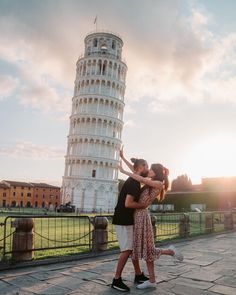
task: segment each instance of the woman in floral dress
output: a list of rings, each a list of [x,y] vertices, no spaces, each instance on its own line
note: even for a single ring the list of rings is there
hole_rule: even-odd
[[[134,229],[133,254],[132,252],[133,259],[144,259],[146,262],[149,274],[149,280],[137,286],[137,288],[142,289],[156,286],[156,282],[154,266],[154,261],[160,257],[160,255],[168,255],[176,257],[178,260],[183,261],[183,255],[176,250],[174,246],[171,246],[167,249],[161,249],[155,247],[153,230],[150,215],[148,210],[149,204],[150,206],[157,197],[160,202],[164,200],[166,191],[167,191],[169,183],[168,178],[169,171],[164,167],[160,164],[154,164],[152,165],[147,178],[141,176],[124,170],[121,163],[120,167],[120,171],[125,174],[144,184],[140,198],[138,202],[147,206],[147,209],[137,209],[134,214]],[[128,166],[132,169],[132,164],[127,161],[124,157],[122,152],[122,158]],[[131,159],[132,163],[137,159]]]

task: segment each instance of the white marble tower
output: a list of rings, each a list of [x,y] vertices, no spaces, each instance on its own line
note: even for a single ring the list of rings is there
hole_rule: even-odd
[[[76,64],[76,75],[74,93],[72,100],[72,113],[70,117],[70,128],[68,138],[68,144],[62,188],[62,198],[64,203],[70,201],[81,211],[90,212],[96,210],[109,211],[113,210],[116,203],[118,191],[118,172],[117,167],[119,159],[119,151],[121,144],[121,136],[123,125],[124,98],[127,67],[124,61],[122,61],[122,54],[123,40],[118,36],[110,32],[94,32],[87,35],[84,41],[85,45],[85,51],[83,56],[80,56]]]

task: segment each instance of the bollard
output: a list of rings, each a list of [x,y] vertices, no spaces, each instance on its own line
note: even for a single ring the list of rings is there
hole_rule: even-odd
[[[14,220],[14,225],[16,229],[13,235],[12,255],[12,259],[17,262],[25,261],[29,261],[33,259],[34,255],[33,248],[34,250],[34,234],[33,230],[34,226],[34,220],[31,218],[18,218]]]
[[[208,233],[212,233],[214,230],[214,225],[213,214],[211,213],[206,213],[205,218],[205,232]]]
[[[233,230],[234,226],[233,221],[233,216],[232,212],[225,212],[224,215],[224,229],[227,230]]]
[[[92,235],[92,250],[95,251],[103,251],[107,250],[108,244],[108,220],[106,217],[100,216],[96,216],[95,218],[94,216],[93,223],[94,229]]]
[[[156,224],[157,220],[156,216],[152,215],[151,216],[151,220],[153,232],[154,240],[154,244],[156,242],[157,234],[157,228]]]
[[[180,219],[179,226],[179,235],[181,238],[185,238],[189,236],[190,234],[190,222],[189,217],[188,215],[184,213],[183,217]]]

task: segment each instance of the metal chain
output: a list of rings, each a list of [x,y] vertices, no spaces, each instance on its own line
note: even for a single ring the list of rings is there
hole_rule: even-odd
[[[83,236],[73,240],[66,240],[68,241],[59,240],[61,241],[50,239],[34,231],[35,234],[48,241],[58,243],[69,243],[74,242],[80,240],[84,238],[92,233],[92,231],[91,231]]]
[[[14,232],[11,233],[2,239],[0,241],[1,242],[8,238],[14,234]]]

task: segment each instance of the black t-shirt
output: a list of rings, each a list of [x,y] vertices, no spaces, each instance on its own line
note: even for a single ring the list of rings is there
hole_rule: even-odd
[[[141,191],[140,183],[133,179],[129,177],[125,182],[120,192],[118,199],[117,205],[116,205],[114,214],[113,219],[113,224],[120,225],[133,225],[134,223],[134,217],[133,217],[135,209],[125,207],[125,203],[126,197],[128,194],[133,196],[134,197],[134,201],[138,202],[140,197]]]

